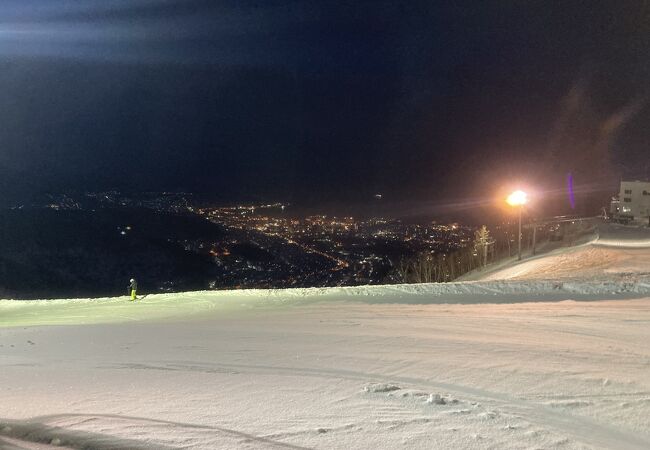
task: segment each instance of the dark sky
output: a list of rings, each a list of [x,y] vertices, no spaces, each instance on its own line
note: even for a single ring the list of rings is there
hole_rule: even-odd
[[[567,172],[573,173],[579,190],[606,193],[621,175],[647,178],[650,167],[650,1],[443,1],[111,0],[4,0],[0,5],[0,187],[7,197],[33,192],[114,188],[136,190],[188,190],[210,194],[224,200],[255,199],[304,202],[363,201],[378,192],[393,202],[453,203],[462,200],[482,202],[504,187],[520,183],[543,192],[562,191]]]

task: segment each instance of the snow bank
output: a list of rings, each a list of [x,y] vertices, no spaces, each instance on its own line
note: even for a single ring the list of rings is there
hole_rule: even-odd
[[[421,304],[517,303],[524,301],[593,300],[650,296],[650,275],[597,280],[563,279],[551,280],[503,280],[345,287],[285,289],[259,289],[228,291],[202,291],[182,293],[150,295],[133,303],[125,297],[89,299],[33,300],[0,300],[0,327],[5,326],[82,324],[161,320],[199,315],[226,314],[249,309],[286,307],[326,302]]]
[[[650,296],[650,276],[625,279],[599,280],[506,280],[346,287],[285,289],[278,290],[258,289],[230,291],[201,291],[184,293],[151,295],[142,300],[130,303],[125,297],[113,298],[45,300],[0,300],[0,326],[79,324],[159,320],[204,314],[223,314],[257,308],[272,308],[294,306],[323,302],[343,302],[421,304],[518,303],[524,301],[593,300]]]

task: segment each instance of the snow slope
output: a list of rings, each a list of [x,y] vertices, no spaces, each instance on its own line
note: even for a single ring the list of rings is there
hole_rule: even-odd
[[[644,274],[648,272],[647,247],[638,246],[632,258],[627,253],[631,248],[600,243],[541,257],[536,270],[548,274],[537,279],[533,268],[511,279],[437,285],[192,293],[153,295],[133,304],[124,298],[44,301],[0,301],[0,449],[96,448],[100,449],[367,448],[583,449],[588,448],[650,449],[650,290]],[[564,258],[578,265],[566,277],[557,272],[558,263],[545,265],[546,258]],[[613,251],[606,264],[579,260],[597,255],[591,249]]]
[[[646,283],[650,278],[650,228],[630,227],[615,224],[599,223],[598,228],[598,237],[592,241],[575,247],[561,248],[549,253],[526,259],[519,263],[514,261],[502,267],[475,272],[464,278],[464,280],[490,281],[497,280],[577,280],[590,283],[608,281],[615,282]]]

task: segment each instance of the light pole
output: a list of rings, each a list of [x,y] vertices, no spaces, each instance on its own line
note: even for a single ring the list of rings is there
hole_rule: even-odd
[[[521,260],[521,249],[522,227],[522,213],[523,207],[527,202],[527,194],[521,190],[517,190],[512,193],[507,197],[506,202],[510,205],[514,207],[518,207],[519,222],[518,231],[518,260]]]

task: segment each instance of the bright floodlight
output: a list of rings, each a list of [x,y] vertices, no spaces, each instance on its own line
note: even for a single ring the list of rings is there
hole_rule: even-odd
[[[521,206],[527,203],[527,194],[521,190],[517,190],[512,193],[508,196],[506,200],[509,205],[514,206]]]

